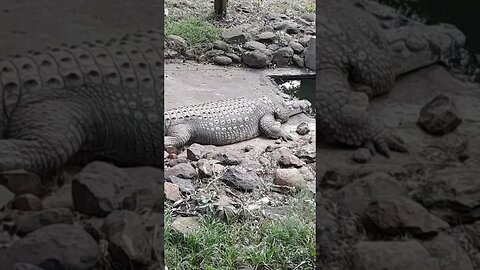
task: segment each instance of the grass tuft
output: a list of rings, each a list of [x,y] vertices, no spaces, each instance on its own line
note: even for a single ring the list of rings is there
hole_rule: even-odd
[[[167,20],[165,23],[165,35],[177,35],[182,37],[188,42],[190,46],[199,46],[210,43],[218,39],[223,29],[214,25],[210,23],[208,18],[194,17],[192,18],[183,18],[177,21]]]

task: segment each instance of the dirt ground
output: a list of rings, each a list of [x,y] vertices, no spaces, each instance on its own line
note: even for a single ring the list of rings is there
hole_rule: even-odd
[[[2,0],[0,4],[0,52],[0,56],[22,54],[29,50],[42,50],[46,45],[58,46],[63,43],[70,44],[77,44],[82,42],[121,36],[141,30],[153,29],[161,25],[163,18],[163,1],[157,0],[144,0],[140,1],[132,0],[44,0],[40,1],[30,0]]]

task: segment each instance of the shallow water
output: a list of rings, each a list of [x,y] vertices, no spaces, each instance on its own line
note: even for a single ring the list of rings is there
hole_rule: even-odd
[[[302,77],[293,79],[291,78],[281,78],[283,77],[274,78],[275,83],[279,86],[282,91],[283,92],[299,99],[305,99],[309,101],[313,104],[315,104],[315,79],[314,75],[309,77],[303,78]]]

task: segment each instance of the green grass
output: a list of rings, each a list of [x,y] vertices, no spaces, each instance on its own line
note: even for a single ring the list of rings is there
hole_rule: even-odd
[[[315,233],[314,229],[315,213],[315,203],[313,199],[301,194],[294,204],[290,205],[284,215],[272,220],[262,220],[258,223],[253,222],[253,218],[242,218],[235,221],[226,223],[211,217],[201,219],[202,226],[198,231],[185,236],[171,229],[172,216],[167,216],[165,222],[165,258],[168,269],[175,270],[205,269],[214,270],[224,270],[237,269],[238,265],[265,266],[269,269],[292,269],[306,261],[314,262],[315,256]],[[307,263],[297,269],[312,269]]]
[[[192,18],[183,18],[176,21],[168,20],[165,23],[165,35],[176,35],[180,36],[186,40],[190,46],[197,46],[210,43],[220,38],[220,33],[224,30],[221,28],[216,26],[209,22],[209,18],[194,17]]]
[[[315,13],[316,11],[316,3],[314,2],[315,3],[310,3],[306,5],[305,10],[306,12],[310,12]]]

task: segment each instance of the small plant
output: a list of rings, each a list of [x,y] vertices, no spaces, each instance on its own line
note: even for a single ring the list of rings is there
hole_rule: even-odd
[[[214,25],[209,22],[207,18],[194,17],[192,18],[183,18],[179,20],[175,21],[171,21],[167,20],[165,24],[165,35],[175,35],[180,36],[186,40],[189,44],[194,47],[210,43],[218,39],[223,29]]]
[[[310,12],[315,13],[316,11],[316,3],[314,2],[312,3],[310,3],[305,6],[305,10],[306,12]]]

